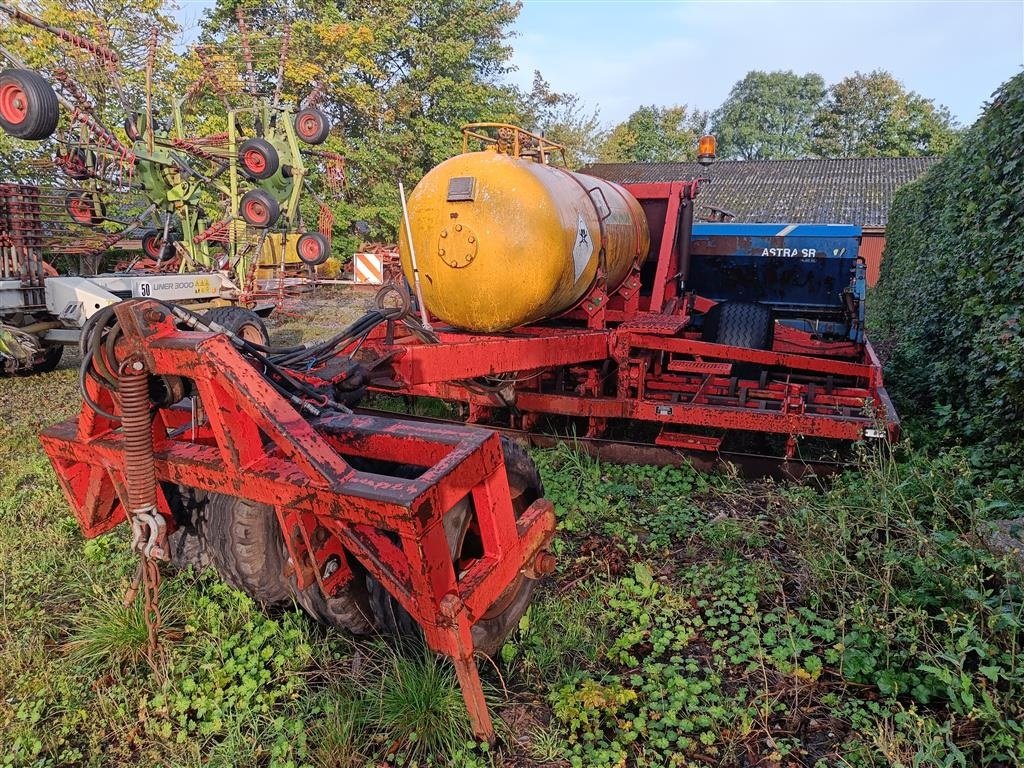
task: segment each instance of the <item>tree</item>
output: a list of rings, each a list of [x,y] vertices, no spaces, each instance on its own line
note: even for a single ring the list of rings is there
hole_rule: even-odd
[[[641,107],[631,114],[627,120],[614,127],[599,149],[598,157],[601,162],[673,162],[695,159],[697,140],[703,132],[708,120],[708,113],[700,111],[690,112],[686,105],[662,107],[652,105]]]
[[[956,144],[958,129],[948,109],[907,89],[888,72],[877,70],[868,74],[856,73],[832,86],[815,120],[814,150],[818,155],[829,157],[856,156],[899,156],[944,155]]]
[[[524,124],[533,126],[535,130],[541,131],[549,139],[566,147],[566,163],[573,169],[596,159],[599,146],[606,136],[601,127],[598,110],[589,111],[579,97],[573,94],[554,92],[539,71],[535,71],[531,92],[524,97]]]
[[[798,75],[790,71],[752,71],[734,85],[727,99],[713,115],[712,131],[718,139],[720,157],[749,160],[803,157],[811,152],[812,130],[816,114],[826,94],[825,82],[820,75],[812,73]]]
[[[521,112],[522,94],[500,82],[509,67],[511,26],[519,14],[520,3],[509,0],[341,0],[325,4],[307,0],[219,0],[206,21],[206,38],[237,57],[237,45],[232,45],[236,6],[245,7],[251,37],[266,37],[266,30],[280,27],[280,19],[293,19],[297,41],[289,60],[286,93],[298,100],[318,86],[324,97],[320,104],[338,129],[327,145],[343,153],[347,160],[347,204],[333,205],[338,233],[345,231],[353,220],[366,220],[371,226],[371,238],[392,239],[400,221],[397,180],[413,185],[429,168],[461,150],[460,124],[477,121],[509,121]],[[297,36],[301,21],[309,33]]]
[[[172,10],[164,0],[139,0],[129,3],[118,0],[35,0],[18,4],[21,9],[51,25],[103,47],[116,55],[117,62],[108,61],[49,32],[23,22],[0,16],[6,23],[0,24],[0,46],[17,60],[9,63],[0,57],[3,66],[21,66],[40,71],[55,88],[74,99],[74,95],[56,81],[57,73],[67,78],[84,97],[89,109],[105,126],[119,127],[127,114],[144,103],[146,62],[149,54],[149,37],[154,30],[158,33],[154,72],[156,81],[166,77],[178,63],[171,44],[179,28],[171,15]],[[39,145],[34,142],[21,142],[0,132],[0,167],[9,178],[41,180],[40,171],[26,168],[24,161],[39,154]],[[159,104],[165,101],[163,89],[156,88],[153,99]],[[67,120],[66,110],[62,110],[62,120]]]

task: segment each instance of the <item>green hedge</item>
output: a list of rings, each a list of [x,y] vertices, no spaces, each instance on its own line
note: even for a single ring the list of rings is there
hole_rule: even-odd
[[[1017,74],[996,92],[981,118],[966,132],[959,146],[918,181],[897,191],[889,218],[886,249],[879,285],[874,297],[875,323],[895,342],[887,368],[888,384],[903,415],[928,420],[931,434],[945,444],[960,442],[970,447],[978,465],[1015,472],[1024,464],[1024,143],[1024,74]]]

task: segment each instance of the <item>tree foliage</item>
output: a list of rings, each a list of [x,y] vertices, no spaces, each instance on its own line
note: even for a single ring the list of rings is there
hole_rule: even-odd
[[[566,147],[570,167],[589,162],[667,162],[694,159],[697,139],[710,122],[708,113],[685,106],[640,106],[625,120],[606,131],[597,112],[572,93],[556,92],[538,71],[528,93],[509,84],[512,26],[520,10],[519,0],[333,0],[218,0],[205,14],[198,44],[178,54],[170,45],[177,29],[168,0],[142,0],[127,5],[113,0],[32,0],[24,7],[49,22],[113,48],[121,58],[116,77],[93,57],[46,33],[18,23],[0,23],[0,44],[36,69],[65,70],[93,96],[101,122],[118,131],[125,115],[143,105],[149,31],[160,32],[153,96],[157,113],[163,116],[170,99],[208,78],[187,105],[189,124],[199,136],[224,129],[226,103],[238,107],[253,92],[278,90],[282,101],[295,107],[314,94],[336,128],[324,148],[344,155],[348,163],[345,198],[330,200],[337,237],[351,236],[353,221],[369,222],[371,238],[393,239],[400,219],[397,181],[412,186],[427,170],[461,149],[459,125],[477,121],[513,122],[539,130]],[[824,155],[934,154],[947,151],[957,136],[948,111],[907,90],[887,73],[858,74],[833,86],[826,94],[820,75],[753,71],[736,84],[713,118],[723,157],[754,159]],[[29,154],[8,137],[0,135],[0,164],[8,167]],[[279,73],[277,57],[286,25],[290,30],[287,58]],[[247,23],[248,55],[235,18],[240,9]]]
[[[900,404],[909,413],[934,414],[942,440],[975,446],[977,461],[992,466],[1024,466],[1024,260],[1024,75],[1015,76],[997,91],[981,118],[965,135],[963,141],[922,179],[897,191],[888,223],[887,244],[874,312],[895,342],[888,380]]]
[[[824,80],[820,75],[812,73],[798,75],[790,71],[752,71],[735,84],[726,100],[713,115],[712,130],[719,140],[719,155],[724,158],[754,160],[804,157],[810,153],[814,120],[826,92]]]
[[[626,120],[613,128],[598,150],[598,156],[601,162],[673,162],[695,159],[697,141],[708,121],[708,113],[690,109],[684,105],[661,107],[651,105],[641,107],[632,113]]]
[[[52,79],[59,71],[79,86],[94,114],[107,125],[120,125],[127,113],[143,102],[150,34],[157,32],[157,54],[154,58],[153,79],[158,82],[167,78],[178,63],[171,43],[179,28],[164,0],[139,0],[130,4],[117,0],[34,0],[17,4],[20,9],[41,19],[46,23],[103,46],[117,56],[117,63],[107,63],[93,53],[57,38],[54,34],[0,14],[0,46],[18,61],[10,64],[1,57],[3,65],[23,66],[44,72]],[[0,131],[0,167],[16,178],[24,178],[26,170],[20,162],[38,153],[37,143],[17,141]],[[158,89],[154,95],[158,102],[163,101],[164,93]]]
[[[587,108],[580,97],[574,94],[554,92],[539,71],[535,71],[531,91],[524,95],[523,114],[536,130],[542,131],[547,138],[566,147],[566,163],[573,168],[596,160],[601,143],[605,137],[605,132],[602,128],[598,110]]]
[[[428,169],[461,149],[459,126],[470,121],[517,119],[522,110],[522,96],[501,81],[508,70],[510,26],[519,13],[519,4],[510,0],[374,0],[320,4],[310,0],[263,2],[252,0],[219,0],[206,22],[206,36],[238,59],[235,26],[236,7],[241,3],[249,20],[250,36],[266,44],[268,36],[279,36],[280,19],[291,19],[296,42],[290,52],[285,90],[291,99],[299,100],[315,89],[323,93],[320,105],[338,128],[330,146],[346,156],[348,172],[345,204],[334,204],[337,231],[346,232],[355,219],[369,222],[373,238],[390,239],[396,235],[400,212],[396,182],[413,185]]]
[[[868,74],[856,73],[831,87],[815,121],[814,147],[816,154],[828,157],[845,157],[942,155],[949,151],[956,141],[957,129],[948,109],[907,89],[889,73],[877,70]]]

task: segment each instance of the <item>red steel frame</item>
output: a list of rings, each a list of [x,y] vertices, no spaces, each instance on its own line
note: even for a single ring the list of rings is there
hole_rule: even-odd
[[[514,515],[499,435],[493,432],[464,426],[429,425],[362,415],[326,415],[308,422],[222,335],[182,332],[159,305],[149,302],[128,302],[115,308],[124,336],[118,347],[119,359],[142,359],[151,375],[191,380],[204,418],[192,420],[196,409],[183,404],[156,409],[153,424],[155,462],[159,480],[274,506],[300,590],[317,582],[327,596],[336,595],[353,577],[352,565],[358,562],[385,587],[422,627],[429,647],[453,659],[476,734],[489,739],[494,735],[473,656],[472,624],[521,580],[551,569],[546,548],[556,526],[551,502],[537,499],[517,521]],[[116,424],[85,407],[78,418],[47,429],[40,437],[85,536],[94,537],[127,520],[124,441]],[[444,514],[469,494],[484,553],[456,573],[443,525]],[[355,470],[344,457],[381,459],[425,468],[420,477],[409,479]],[[111,394],[88,379],[91,397],[109,411],[117,408]],[[173,529],[174,522],[167,499],[161,490],[157,508]]]
[[[896,440],[900,423],[883,384],[880,363],[869,344],[821,341],[800,330],[776,324],[772,350],[757,350],[705,342],[691,327],[693,317],[710,309],[715,303],[691,293],[680,293],[680,275],[687,269],[680,244],[687,239],[698,182],[626,185],[645,208],[652,234],[653,275],[641,280],[641,264],[610,297],[598,288],[569,313],[547,323],[497,335],[470,334],[443,327],[438,334],[441,344],[432,344],[394,328],[377,332],[365,347],[388,361],[377,370],[378,391],[439,398],[468,404],[470,421],[488,422],[501,410],[511,411],[510,426],[530,430],[544,414],[586,418],[588,437],[602,436],[610,420],[642,421],[662,426],[656,444],[690,450],[717,451],[725,431],[768,433],[787,436],[786,459],[794,456],[797,436],[852,441],[884,434]],[[473,378],[511,374],[517,380],[503,391],[490,393],[468,383]],[[769,376],[750,378],[750,368],[770,369]],[[693,434],[683,431],[694,428],[719,434]],[[605,368],[614,363],[612,375]]]

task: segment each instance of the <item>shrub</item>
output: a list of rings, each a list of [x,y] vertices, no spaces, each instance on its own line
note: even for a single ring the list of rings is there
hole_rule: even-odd
[[[887,248],[873,308],[878,325],[896,342],[888,366],[889,384],[901,410],[935,418],[933,436],[946,445],[960,441],[970,448],[974,464],[1015,474],[1010,468],[1024,461],[1024,258],[1024,77],[1021,73],[1002,86],[959,146],[918,181],[897,191],[889,219]]]

